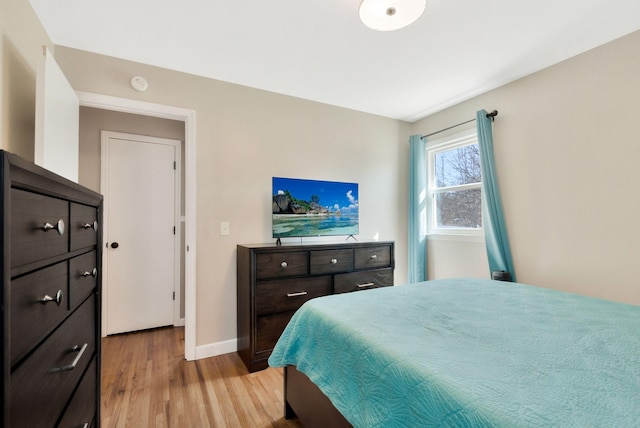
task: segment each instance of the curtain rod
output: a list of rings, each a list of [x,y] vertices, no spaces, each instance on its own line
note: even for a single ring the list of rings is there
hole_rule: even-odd
[[[465,121],[441,130],[425,135],[421,136],[421,139],[423,139],[440,133],[454,128],[474,121],[477,119],[470,119],[472,120]],[[498,110],[494,110],[486,114],[486,117],[491,119],[493,122],[498,114]]]

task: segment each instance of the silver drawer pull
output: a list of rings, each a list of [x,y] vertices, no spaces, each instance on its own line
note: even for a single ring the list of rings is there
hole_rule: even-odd
[[[82,227],[85,229],[93,229],[96,233],[98,230],[98,222],[96,221],[94,221],[93,224],[85,223]]]
[[[287,293],[287,297],[294,297],[303,296],[308,294],[308,292],[304,291],[299,292]]]
[[[334,258],[330,260],[331,264],[337,264],[338,262],[338,260]]]
[[[375,285],[375,283],[371,282],[367,282],[369,283],[357,284],[358,289],[359,288],[363,288],[370,287]]]
[[[372,254],[370,258],[373,260],[376,260],[377,259],[377,255],[376,254]]]
[[[63,296],[62,290],[58,290],[56,293],[55,298],[48,295],[46,295],[39,301],[43,304],[46,304],[51,302],[55,302],[58,306],[60,306],[62,302]]]
[[[62,235],[64,234],[65,226],[64,222],[61,218],[54,226],[50,223],[45,223],[42,227],[42,228],[45,232],[54,229],[60,234],[58,235]]]
[[[69,371],[75,369],[75,368],[82,357],[88,346],[88,343],[86,343],[81,347],[83,348],[79,348],[77,345],[72,348],[73,353],[74,352],[78,352],[77,356],[75,358],[72,362],[71,364],[61,367],[59,367],[51,369],[52,372],[56,372]]]
[[[288,265],[286,261],[284,261],[281,263],[281,267],[283,268],[286,268]]]
[[[94,278],[96,278],[98,273],[97,268],[93,268],[93,269],[91,272],[87,271],[83,272],[82,276],[85,277],[91,276]]]

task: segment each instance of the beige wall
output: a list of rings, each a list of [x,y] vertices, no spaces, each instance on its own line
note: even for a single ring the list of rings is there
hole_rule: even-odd
[[[197,268],[196,275],[197,291],[196,341],[199,346],[236,339],[236,244],[272,242],[270,219],[272,175],[358,182],[360,187],[361,225],[359,239],[363,240],[378,235],[380,240],[396,240],[396,283],[406,282],[406,187],[409,125],[403,122],[240,86],[56,46],[56,58],[74,89],[191,109],[197,113],[197,163],[196,168],[197,190]],[[135,75],[145,76],[149,82],[149,91],[140,94],[129,87],[129,80]],[[230,222],[231,235],[220,237],[219,226],[222,221]]]
[[[412,124],[412,132],[426,134],[475,117],[475,111],[496,109],[500,112],[493,126],[497,171],[518,281],[636,304],[640,304],[640,228],[635,224],[640,217],[639,175],[640,149],[637,128],[640,117],[640,32],[632,34]],[[437,256],[457,262],[462,271],[467,264],[478,264],[475,256],[460,257],[460,251],[449,244]]]
[[[0,136],[0,149],[11,151],[33,162],[34,155],[35,121],[36,72],[39,60],[42,54],[42,46],[46,46],[52,51],[52,43],[27,0],[0,0]]]
[[[465,277],[485,278],[490,278],[485,242],[479,238],[470,241],[457,237],[439,237],[427,239],[427,274],[428,279],[435,279]]]

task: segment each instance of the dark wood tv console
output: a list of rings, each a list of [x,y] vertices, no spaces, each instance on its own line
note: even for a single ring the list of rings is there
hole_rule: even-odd
[[[277,340],[295,311],[305,302],[315,297],[393,285],[394,255],[394,241],[377,242],[361,242],[303,245],[282,244],[237,245],[237,319],[238,353],[250,372],[268,368],[267,360]]]

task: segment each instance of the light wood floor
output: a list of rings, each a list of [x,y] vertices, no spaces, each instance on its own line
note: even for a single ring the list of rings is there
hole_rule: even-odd
[[[273,368],[249,374],[236,353],[189,362],[184,360],[184,329],[170,327],[140,332],[111,336],[103,339],[101,423],[103,428],[120,427],[185,427],[302,427],[298,420],[285,420],[283,416],[283,370]]]

